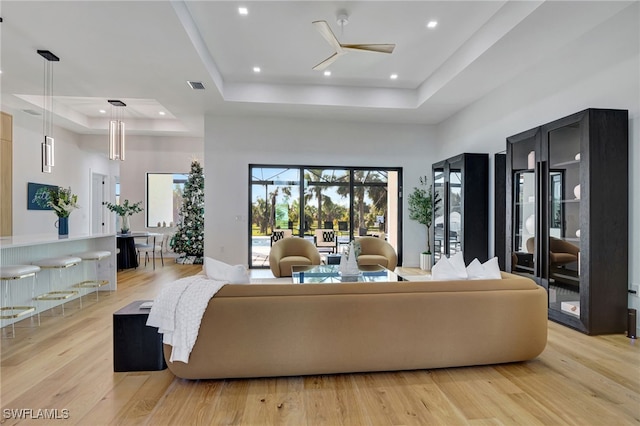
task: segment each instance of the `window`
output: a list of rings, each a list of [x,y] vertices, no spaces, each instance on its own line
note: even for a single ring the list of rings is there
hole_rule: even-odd
[[[188,174],[170,173],[147,173],[147,206],[146,213],[147,227],[154,227],[173,226],[178,222],[184,186],[188,178]]]
[[[401,169],[389,168],[274,166],[249,165],[250,218],[249,267],[268,267],[268,256],[270,249],[272,232],[287,229],[291,235],[313,240],[316,229],[332,229],[336,231],[338,247],[345,246],[356,236],[373,235],[385,238],[396,250],[400,256],[400,211]]]

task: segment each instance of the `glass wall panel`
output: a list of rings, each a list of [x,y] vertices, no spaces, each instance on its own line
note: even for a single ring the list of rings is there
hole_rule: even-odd
[[[358,236],[372,235],[386,237],[386,223],[388,203],[387,172],[379,170],[353,170],[354,183],[353,196],[354,226],[354,234],[356,230]]]
[[[274,230],[289,230],[292,235],[298,235],[300,224],[300,170],[296,168],[251,167],[251,244],[250,248],[251,258],[250,267],[261,267],[268,266],[268,256],[271,244],[271,237]]]
[[[399,221],[401,216],[399,195],[401,182],[401,172],[397,170],[324,167],[302,167],[250,166],[251,182],[251,221],[250,267],[268,267],[268,255],[272,241],[273,230],[291,230],[285,234],[306,238],[315,242],[316,229],[333,229],[337,236],[337,248],[339,252],[354,238],[365,235],[375,236],[386,239],[398,253],[401,242]]]

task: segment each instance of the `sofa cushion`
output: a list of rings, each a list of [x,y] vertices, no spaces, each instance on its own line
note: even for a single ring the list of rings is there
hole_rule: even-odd
[[[204,264],[204,270],[208,278],[220,281],[227,281],[233,284],[250,284],[250,278],[246,268],[242,265],[230,265],[215,259],[209,257],[205,257]]]
[[[459,252],[450,258],[442,257],[432,269],[432,278],[434,281],[463,280],[468,278],[468,276],[462,253]]]

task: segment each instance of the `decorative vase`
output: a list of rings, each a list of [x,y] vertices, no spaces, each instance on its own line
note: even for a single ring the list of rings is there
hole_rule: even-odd
[[[68,227],[68,217],[59,217],[57,221],[56,222],[56,226],[58,230],[58,234],[60,237],[64,237],[68,236],[69,232]]]
[[[121,234],[128,234],[130,231],[130,216],[128,215],[123,215],[125,216],[121,216]]]
[[[420,256],[420,269],[424,270],[425,271],[431,271],[432,261],[432,254],[428,253],[421,253]]]
[[[574,195],[576,199],[580,199],[581,191],[580,184],[579,184],[574,187]]]
[[[533,214],[526,219],[525,224],[525,228],[527,232],[531,235],[533,235],[535,230],[535,217]]]

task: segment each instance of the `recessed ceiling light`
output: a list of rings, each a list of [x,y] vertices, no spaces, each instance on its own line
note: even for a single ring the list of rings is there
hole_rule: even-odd
[[[324,76],[328,77],[331,76],[331,71],[329,70],[325,70],[324,72]]]
[[[255,73],[259,73],[261,72],[261,68],[257,66],[254,66],[253,68],[253,72]]]
[[[166,113],[163,111],[159,111],[159,115],[164,116]]]
[[[248,9],[245,7],[239,7],[238,9],[238,13],[243,16],[249,15],[248,14]]]
[[[102,109],[101,110],[100,108],[99,113],[104,114],[106,113],[106,110]]]
[[[390,75],[390,79],[395,80],[398,78],[398,74],[395,73]]]
[[[436,21],[429,21],[426,26],[431,29],[435,28],[438,24],[438,22]]]

